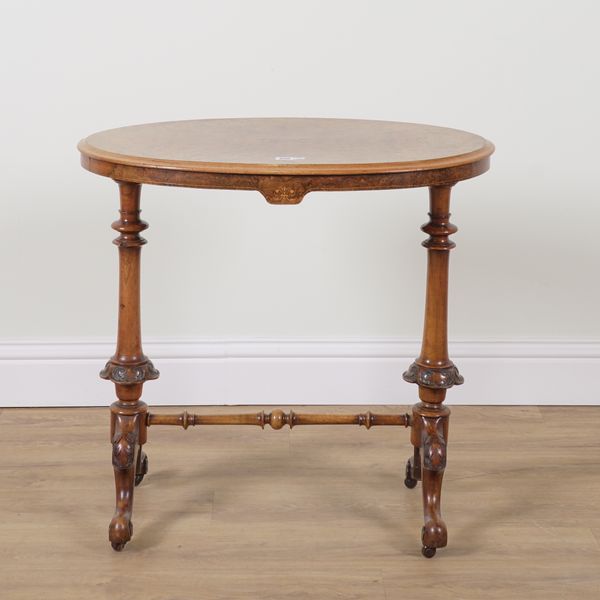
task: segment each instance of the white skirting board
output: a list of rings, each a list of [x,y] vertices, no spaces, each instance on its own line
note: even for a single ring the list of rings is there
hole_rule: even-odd
[[[402,381],[402,374],[419,352],[419,342],[385,339],[253,339],[149,340],[143,347],[161,373],[160,379],[146,383],[143,398],[150,405],[288,404],[413,404],[417,399],[417,387]],[[465,384],[448,391],[447,404],[493,405],[600,405],[600,388],[594,384],[600,373],[600,342],[590,341],[464,341],[451,343],[450,355],[465,378]],[[0,342],[0,406],[106,406],[115,398],[112,384],[98,378],[98,373],[114,350],[113,342],[74,341]]]

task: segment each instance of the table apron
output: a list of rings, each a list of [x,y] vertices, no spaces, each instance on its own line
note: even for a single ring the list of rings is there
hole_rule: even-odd
[[[489,156],[476,162],[447,168],[393,173],[352,174],[334,175],[266,175],[199,172],[166,168],[132,166],[95,159],[82,155],[81,162],[84,168],[97,174],[109,177],[117,181],[168,186],[211,189],[254,190],[261,193],[270,204],[297,204],[311,191],[356,191],[379,190],[452,185],[459,181],[475,177],[487,171],[489,167]]]

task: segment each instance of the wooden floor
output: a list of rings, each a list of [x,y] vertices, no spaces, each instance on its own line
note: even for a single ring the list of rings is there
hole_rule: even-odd
[[[600,599],[600,408],[455,407],[451,418],[449,460],[444,486],[443,507],[451,544],[430,561],[421,556],[419,538],[422,519],[420,488],[409,490],[403,486],[403,466],[411,451],[405,428],[305,427],[276,431],[252,427],[150,428],[149,436],[150,473],[135,493],[134,537],[122,554],[113,553],[107,540],[107,526],[114,507],[107,409],[4,409],[0,414],[0,596],[1,600],[142,599],[146,600],[325,599],[470,599],[474,600]],[[202,408],[195,412],[241,411],[227,408]],[[357,407],[335,407],[335,411],[354,412]]]

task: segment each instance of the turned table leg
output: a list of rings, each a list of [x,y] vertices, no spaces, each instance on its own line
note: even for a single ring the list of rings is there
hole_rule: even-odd
[[[118,335],[116,352],[99,375],[114,383],[118,400],[111,405],[111,426],[112,462],[114,469],[116,493],[116,510],[109,527],[109,539],[114,549],[120,551],[130,539],[133,531],[132,517],[134,485],[140,482],[147,469],[147,460],[141,448],[146,441],[147,429],[147,405],[140,401],[144,381],[158,378],[159,373],[142,351],[140,311],[140,262],[141,246],[147,242],[138,234],[147,228],[147,224],[140,220],[140,184],[119,182],[120,196],[120,219],[111,225],[121,235],[113,241],[119,247],[119,302]]]
[[[422,243],[428,250],[427,284],[423,341],[420,355],[404,374],[404,380],[418,385],[420,402],[413,407],[411,441],[415,449],[414,457],[408,463],[405,483],[409,487],[415,487],[417,479],[422,481],[425,525],[422,530],[423,554],[429,558],[435,555],[436,549],[447,545],[447,529],[441,515],[441,489],[446,460],[446,453],[448,434],[449,409],[442,404],[448,388],[463,383],[463,378],[449,358],[447,344],[447,312],[449,252],[455,245],[448,237],[458,229],[449,222],[450,186],[430,187],[430,221],[421,228],[430,237]]]

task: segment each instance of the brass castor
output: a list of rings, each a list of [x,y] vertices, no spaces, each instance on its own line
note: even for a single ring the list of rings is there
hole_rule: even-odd
[[[135,478],[134,485],[137,486],[141,483],[148,471],[148,457],[144,454],[143,458],[141,462],[139,472],[136,472]]]
[[[432,558],[436,553],[436,548],[424,546],[422,548],[422,554],[427,558]]]
[[[406,465],[405,478],[404,483],[407,488],[411,489],[415,488],[417,484],[417,480],[412,477],[412,470],[410,460],[408,460]]]

